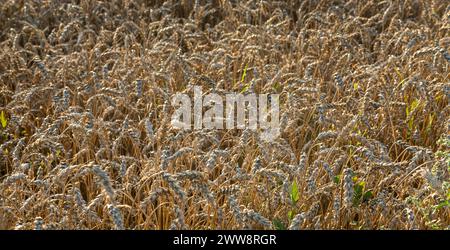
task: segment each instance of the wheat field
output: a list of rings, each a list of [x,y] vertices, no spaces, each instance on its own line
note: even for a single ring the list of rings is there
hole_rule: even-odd
[[[60,0],[5,0],[0,2],[0,229],[324,229],[449,229],[450,221],[450,115],[450,3],[446,0],[308,0],[302,1],[236,0],[134,0]],[[280,136],[272,142],[262,141],[255,130],[179,130],[172,127],[170,98],[177,93],[191,94],[193,86],[201,86],[204,94],[233,92],[276,93],[280,95]]]

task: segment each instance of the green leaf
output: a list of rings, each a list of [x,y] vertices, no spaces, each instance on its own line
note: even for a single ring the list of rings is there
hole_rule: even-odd
[[[445,207],[449,207],[450,205],[449,200],[445,200],[447,201],[443,201],[438,204],[435,208],[435,211]]]
[[[335,184],[339,184],[340,182],[340,177],[341,179],[340,175],[335,175],[337,176],[334,176],[333,180]]]
[[[408,127],[409,131],[412,131],[414,127],[413,128],[414,124],[414,120],[412,119],[411,118],[408,122]]]
[[[284,230],[288,229],[286,227],[279,219],[275,218],[273,221],[274,228],[277,230]]]
[[[299,199],[299,193],[297,184],[295,180],[294,181],[291,186],[291,190],[290,195],[291,201],[295,204]]]
[[[245,84],[244,88],[240,91],[241,94],[245,92],[249,89],[249,84]]]
[[[281,92],[282,86],[279,82],[276,82],[272,88],[277,92]]]
[[[374,197],[373,192],[370,190],[367,191],[363,194],[362,201],[365,202]]]
[[[416,99],[411,103],[410,108],[411,106],[410,110],[411,112],[415,110],[420,104],[420,100]]]
[[[248,66],[248,64],[246,64],[241,78],[241,82],[244,83],[247,72]]]
[[[407,81],[406,80],[408,79],[404,79],[400,81],[399,84],[400,87],[404,87],[403,86]]]
[[[294,213],[291,209],[288,213],[288,217],[290,221],[291,220],[294,218]]]
[[[2,128],[5,128],[7,125],[7,119],[6,119],[4,111],[1,111],[0,116],[0,121]]]
[[[395,67],[394,69],[397,75],[401,81],[402,82],[405,80],[399,69],[400,68]]]
[[[363,195],[364,187],[365,187],[365,183],[366,182],[362,181],[358,183],[354,186],[354,196],[353,203],[354,205],[358,205],[360,203],[362,195]]]
[[[244,83],[244,87],[240,92],[241,94],[245,92],[249,89],[250,85],[250,83],[245,83],[245,79],[247,74],[248,64],[246,64],[241,77],[241,81],[240,81],[243,85]]]
[[[428,133],[430,130],[431,130],[434,118],[434,114],[429,114],[427,127],[426,129]]]

